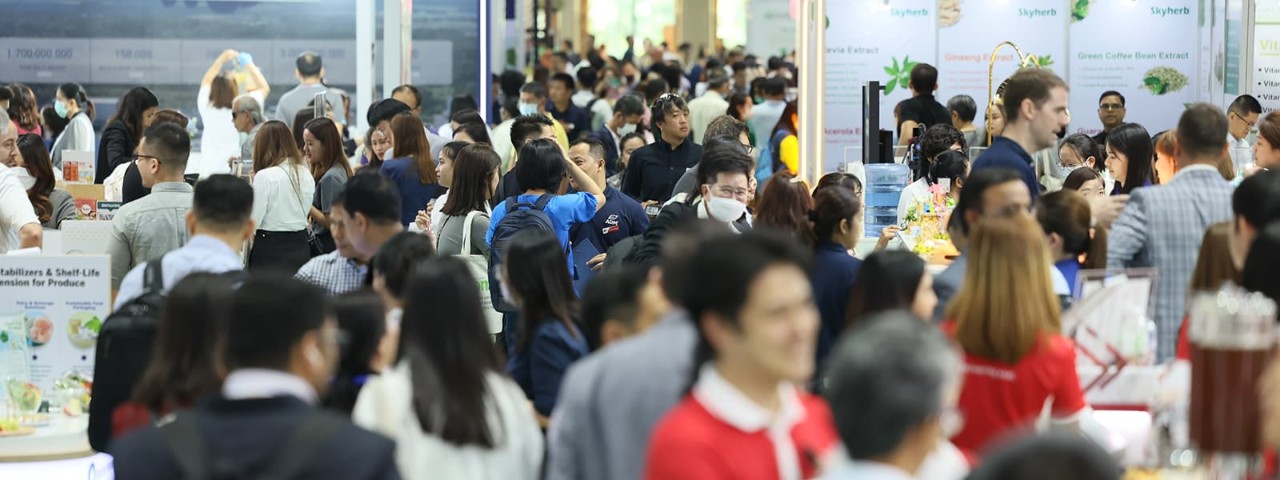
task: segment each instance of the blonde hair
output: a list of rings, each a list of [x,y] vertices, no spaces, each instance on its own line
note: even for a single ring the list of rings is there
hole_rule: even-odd
[[[1016,363],[1032,350],[1043,337],[1061,332],[1061,315],[1059,301],[1052,287],[1050,270],[1052,262],[1040,227],[1029,216],[1013,215],[1007,218],[984,219],[972,232],[969,238],[969,252],[963,286],[946,312],[956,323],[956,340],[966,353],[1010,364]]]

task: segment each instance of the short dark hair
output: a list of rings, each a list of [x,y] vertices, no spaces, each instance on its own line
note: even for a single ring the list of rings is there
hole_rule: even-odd
[[[501,75],[499,80],[502,93],[508,96],[518,96],[521,89],[526,80],[525,74],[521,72],[513,70],[505,70]]]
[[[731,174],[740,173],[750,178],[754,170],[754,163],[751,157],[741,150],[725,149],[717,149],[713,151],[706,151],[699,163],[694,189],[695,193],[700,189],[701,185],[710,184],[716,180],[719,174],[727,173]]]
[[[464,109],[453,112],[450,118],[451,122],[462,124],[471,122],[476,123],[483,123],[484,121],[477,110],[473,109]]]
[[[782,58],[777,56],[770,56],[766,61],[766,65],[768,70],[776,70],[784,67],[785,64]]]
[[[708,124],[703,135],[704,140],[714,138],[728,138],[738,142],[743,133],[749,134],[749,128],[746,123],[727,115],[720,115],[711,120]]]
[[[415,107],[421,105],[421,94],[417,87],[411,84],[403,84],[393,89],[392,94],[393,96],[398,93],[407,91],[414,97]]]
[[[274,273],[254,274],[249,276],[234,295],[228,320],[226,346],[226,363],[230,370],[248,368],[287,369],[292,351],[305,335],[322,327],[329,307],[323,289],[290,277]]]
[[[629,326],[634,326],[638,311],[638,296],[648,277],[648,268],[634,264],[625,264],[614,270],[605,272],[592,279],[583,292],[581,316],[588,344],[593,351],[602,346],[601,330],[606,322],[611,319],[623,322]]]
[[[851,459],[862,460],[882,457],[899,448],[910,432],[916,427],[940,414],[944,408],[947,388],[958,380],[960,358],[940,330],[905,311],[890,311],[867,318],[849,331],[856,334],[844,335],[832,352],[826,371],[830,376],[827,397],[831,405],[835,427]]]
[[[977,108],[976,102],[971,96],[962,94],[952,97],[947,103],[948,110],[955,113],[961,121],[967,122],[971,122],[976,118]]]
[[[171,172],[180,172],[185,170],[191,148],[190,137],[185,128],[166,122],[150,126],[144,133],[144,138],[151,152],[158,157],[163,168]]]
[[[412,111],[412,109],[402,102],[389,98],[378,101],[371,105],[367,113],[367,120],[370,128],[376,127],[380,123],[384,121],[389,121],[399,114]]]
[[[472,122],[460,122],[459,126],[453,133],[454,138],[460,133],[465,133],[476,143],[491,145],[493,143],[489,135],[488,127],[482,122]]]
[[[1077,191],[1081,189],[1084,183],[1093,180],[1103,181],[1103,177],[1098,171],[1093,168],[1084,167],[1071,172],[1064,181],[1062,188],[1065,190],[1073,190]]]
[[[949,123],[939,123],[928,127],[925,132],[921,140],[921,156],[927,160],[931,160],[941,153],[951,149],[951,146],[958,143],[961,147],[961,151],[967,150],[968,146],[963,133]]]
[[[1004,83],[1003,108],[1006,124],[1012,123],[1019,119],[1021,103],[1025,100],[1030,100],[1038,107],[1042,106],[1050,97],[1052,88],[1068,88],[1065,82],[1058,76],[1047,69],[1031,68],[1024,68],[1019,70]]]
[[[614,106],[614,112],[622,114],[624,116],[643,115],[645,110],[643,97],[633,94],[629,94],[621,97],[617,100]]]
[[[926,63],[919,63],[912,68],[910,72],[910,81],[909,85],[919,94],[931,94],[935,89],[937,85],[938,71],[934,66]]]
[[[543,84],[536,82],[527,82],[520,89],[520,93],[528,93],[536,98],[543,99],[547,98],[548,94],[547,89]]]
[[[463,111],[478,111],[479,105],[474,96],[468,93],[464,93],[453,96],[450,102],[450,107],[449,114],[451,118]],[[477,118],[479,118],[477,113]]]
[[[947,179],[951,181],[951,188],[957,188],[956,180],[966,181],[969,168],[969,159],[967,155],[961,152],[950,150],[946,150],[936,156],[930,166],[927,177],[930,184],[935,184],[942,179]]]
[[[671,231],[661,239],[659,264],[662,274],[662,290],[667,299],[677,305],[683,305],[683,295],[692,289],[689,268],[693,258],[697,255],[699,246],[708,241],[719,236],[734,235],[724,224],[708,219],[700,219],[691,217],[677,222]]]
[[[605,160],[605,149],[603,143],[597,139],[590,137],[584,137],[572,142],[570,146],[587,145],[590,156],[594,159],[601,160]]]
[[[1128,159],[1126,178],[1117,180],[1121,181],[1123,193],[1128,194],[1154,180],[1154,162],[1155,154],[1150,135],[1146,129],[1137,123],[1125,123],[1108,133],[1106,139],[1107,146],[1113,151],[1123,153]],[[1220,147],[1225,144],[1226,132],[1224,128],[1223,138],[1219,138]],[[1222,122],[1225,126],[1225,116]]]
[[[657,99],[653,104],[651,108],[651,123],[655,130],[661,128],[661,124],[665,124],[667,114],[673,113],[680,111],[688,113],[689,109],[687,103],[679,95],[673,94],[665,94]]]
[[[217,174],[201,179],[195,186],[192,201],[192,210],[198,224],[224,232],[228,232],[242,229],[252,216],[254,193],[252,187],[244,180],[233,175]]]
[[[1107,96],[1115,96],[1120,99],[1120,103],[1122,107],[1126,105],[1126,99],[1119,91],[1109,90],[1102,93],[1099,98],[1099,105]]]
[[[1023,181],[1021,173],[1010,169],[996,167],[974,170],[966,180],[965,186],[961,191],[950,220],[951,224],[959,226],[961,232],[967,235],[970,231],[970,226],[964,216],[965,211],[973,210],[981,213],[984,209],[984,195],[987,190],[995,186],[1015,181]]]
[[[1218,157],[1225,147],[1228,133],[1228,124],[1226,116],[1215,106],[1205,103],[1196,103],[1187,108],[1183,113],[1176,128],[1176,133],[1180,149],[1195,157]]]
[[[1269,224],[1280,220],[1280,171],[1270,170],[1263,170],[1253,175],[1246,177],[1235,190],[1232,196],[1233,213],[1242,218],[1254,227],[1260,229]]]
[[[1259,101],[1251,95],[1245,94],[1239,96],[1232,102],[1228,108],[1228,112],[1233,112],[1241,116],[1246,116],[1249,114],[1262,114],[1262,107]]]
[[[655,100],[662,95],[670,91],[670,87],[665,79],[657,78],[653,78],[646,81],[640,88],[643,92],[646,100],[651,99]]]
[[[383,276],[387,290],[396,298],[403,298],[404,288],[414,265],[435,255],[436,250],[431,241],[427,236],[405,231],[396,234],[386,241],[378,250],[371,261],[372,271]]]
[[[970,473],[969,480],[1002,480],[1012,478],[1032,478],[1040,480],[1063,480],[1087,478],[1097,480],[1120,480],[1121,470],[1115,459],[1093,442],[1077,434],[1047,434],[1011,439],[1000,445],[998,449],[985,457],[981,465]]]
[[[369,222],[387,224],[401,222],[402,198],[396,185],[389,179],[381,175],[355,175],[347,181],[345,188],[337,193],[332,201],[332,205],[343,207],[351,217],[358,213],[364,215]]]
[[[555,74],[550,77],[549,82],[559,82],[563,84],[566,89],[572,92],[575,86],[575,82],[574,77],[566,73],[561,72]]]
[[[787,88],[787,83],[785,79],[780,77],[773,77],[764,80],[761,85],[761,90],[765,96],[776,97],[784,95]]]
[[[551,120],[545,116],[536,114],[518,116],[512,124],[510,131],[510,139],[512,144],[518,151],[529,139],[538,138],[541,134],[544,127],[554,126]]]
[[[586,66],[585,67],[579,68],[576,75],[577,77],[577,81],[582,85],[584,89],[593,89],[598,79],[598,72],[595,67]]]
[[[528,142],[519,148],[518,159],[515,169],[517,182],[526,190],[539,189],[553,192],[557,191],[566,171],[563,154],[560,146],[553,139],[538,139]]]
[[[314,52],[304,52],[297,57],[296,62],[296,68],[299,75],[305,78],[316,77],[320,75],[323,67],[322,59],[320,55]]]

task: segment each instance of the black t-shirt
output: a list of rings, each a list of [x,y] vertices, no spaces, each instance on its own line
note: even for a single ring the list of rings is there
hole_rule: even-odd
[[[939,124],[951,124],[950,112],[931,95],[920,95],[901,102],[901,110],[899,114],[899,123],[897,127],[897,132],[899,136],[903,135],[901,124],[907,121],[912,121],[927,126]]]

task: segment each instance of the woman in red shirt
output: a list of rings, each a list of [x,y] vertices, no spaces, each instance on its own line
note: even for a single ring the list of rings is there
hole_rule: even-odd
[[[961,289],[948,310],[943,329],[953,336],[965,354],[965,379],[958,406],[965,417],[965,427],[953,440],[956,446],[970,454],[980,454],[1000,438],[1031,428],[1051,397],[1053,415],[1058,423],[1076,427],[1076,416],[1086,407],[1076,369],[1074,343],[1061,335],[1059,302],[1053,290],[1049,268],[1053,268],[1042,230],[1030,217],[1016,215],[1010,218],[988,218],[977,225],[970,237],[968,263]]]

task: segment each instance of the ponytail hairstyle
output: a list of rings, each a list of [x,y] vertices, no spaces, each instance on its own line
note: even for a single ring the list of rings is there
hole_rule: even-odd
[[[788,171],[784,170],[773,175],[766,183],[757,201],[757,207],[754,218],[754,224],[770,226],[790,233],[801,242],[811,245],[816,243],[813,227],[807,219],[814,207],[814,203],[808,184]]]
[[[1086,259],[1082,264],[1085,269],[1106,268],[1106,230],[1101,228],[1091,230],[1091,211],[1088,201],[1077,192],[1070,190],[1061,190],[1044,195],[1039,199],[1036,210],[1037,218],[1045,234],[1057,234],[1063,239],[1063,252],[1077,256],[1085,255]]]
[[[96,111],[92,102],[88,99],[87,94],[83,87],[76,83],[65,83],[58,86],[58,91],[62,93],[66,99],[76,101],[81,110],[84,111],[91,121],[96,117]]]
[[[816,242],[831,241],[833,236],[838,232],[841,221],[847,221],[850,227],[853,228],[858,216],[862,211],[862,204],[860,199],[854,195],[852,191],[844,188],[824,188],[814,191],[814,208],[809,214],[809,219],[812,227],[813,237]]]
[[[927,172],[927,182],[931,185],[937,184],[940,179],[948,179],[953,190],[959,189],[967,178],[969,170],[969,157],[963,153],[952,150],[945,150],[937,155],[931,163]]]

